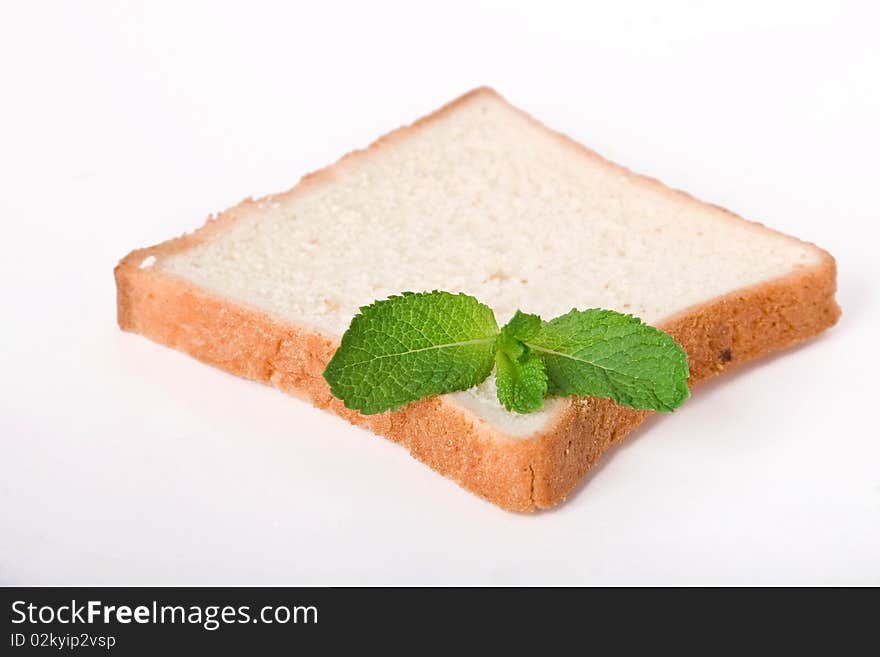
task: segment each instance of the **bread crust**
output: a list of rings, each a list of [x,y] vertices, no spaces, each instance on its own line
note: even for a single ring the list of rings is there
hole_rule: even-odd
[[[525,439],[508,436],[440,396],[411,403],[397,411],[367,417],[349,409],[331,395],[321,373],[337,346],[337,339],[255,309],[217,297],[185,280],[141,264],[150,256],[162,258],[213,238],[243,216],[273,202],[285,201],[311,187],[334,179],[337,169],[406,134],[482,94],[499,95],[485,87],[474,90],[414,123],[382,137],[366,149],[350,153],[335,164],[303,177],[292,190],[257,200],[249,199],[219,215],[213,216],[196,232],[130,253],[115,267],[118,325],[124,330],[136,332],[229,372],[272,385],[404,445],[414,457],[478,495],[509,511],[533,511],[558,504],[574,489],[607,448],[623,438],[650,414],[596,398],[571,398],[546,429]],[[732,367],[812,337],[837,322],[840,311],[835,301],[836,269],[834,258],[819,248],[819,265],[799,267],[786,276],[739,290],[685,310],[658,324],[683,346],[688,355],[691,386]],[[670,194],[684,194],[616,165],[607,163],[644,184],[659,185]],[[602,158],[562,134],[549,132],[589,157]],[[771,231],[728,212],[729,219]]]

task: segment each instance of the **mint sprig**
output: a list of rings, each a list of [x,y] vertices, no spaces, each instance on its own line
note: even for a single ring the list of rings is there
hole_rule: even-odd
[[[689,396],[687,380],[689,374],[685,352],[670,336],[632,316],[608,310],[575,310],[545,323],[536,315],[519,312],[500,330],[491,309],[469,295],[436,291],[423,293],[408,292],[360,308],[323,373],[333,395],[342,400],[346,407],[368,415],[396,409],[413,400],[473,387],[487,378],[495,365],[498,400],[507,410],[525,414],[540,409],[547,394],[603,397],[636,409],[672,411]]]

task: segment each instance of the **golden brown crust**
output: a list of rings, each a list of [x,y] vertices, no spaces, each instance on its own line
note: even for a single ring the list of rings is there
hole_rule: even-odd
[[[624,437],[649,414],[621,407],[605,399],[572,399],[548,429],[529,439],[510,438],[439,397],[415,402],[393,413],[365,416],[345,408],[330,392],[320,373],[336,347],[336,341],[317,332],[272,317],[260,311],[223,300],[183,280],[140,265],[149,256],[162,257],[208,240],[262,203],[288,199],[309,186],[332,180],[335,168],[405,134],[479,94],[498,94],[480,87],[417,122],[385,136],[365,150],[346,155],[337,164],[304,177],[293,190],[258,201],[248,200],[214,218],[194,233],[128,254],[115,269],[118,321],[121,329],[137,332],[232,373],[273,385],[402,444],[418,459],[471,491],[508,510],[527,511],[550,507],[565,498],[610,445]],[[784,277],[743,289],[681,312],[661,324],[687,350],[692,385],[744,362],[811,337],[835,323],[840,312],[835,300],[836,274],[834,259],[822,250],[819,265],[801,268]],[[552,133],[592,157],[600,157],[558,133]],[[662,185],[655,180],[638,177],[649,185]],[[731,220],[746,221],[730,213]]]

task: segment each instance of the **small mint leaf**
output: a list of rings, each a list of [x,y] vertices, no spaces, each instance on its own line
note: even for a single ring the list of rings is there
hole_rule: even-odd
[[[498,337],[498,349],[503,351],[514,359],[520,358],[525,350],[523,341],[536,335],[541,326],[541,318],[537,315],[524,313],[518,310],[508,323],[502,328]]]
[[[333,395],[343,401],[346,407],[368,415],[395,409],[407,403],[425,397],[469,388],[483,381],[491,372],[499,329],[491,309],[469,295],[436,291],[424,293],[407,292],[361,308],[361,313],[354,317],[338,348],[323,373]]]
[[[523,341],[530,339],[540,331],[541,325],[541,318],[535,314],[529,314],[518,310],[510,320],[501,330],[502,335],[507,335]]]
[[[509,411],[514,411],[520,413],[527,413],[538,410],[543,407],[543,399],[547,391],[547,376],[542,358],[536,353],[523,346],[523,352],[520,357],[511,357],[506,351],[500,350],[496,352],[496,380],[497,396],[501,404]]]
[[[527,346],[542,356],[549,379],[549,387],[555,394],[604,397],[631,408],[669,411],[676,409],[689,395],[687,380],[689,373],[685,352],[668,334],[642,323],[638,318],[607,310],[592,309],[584,311],[575,310],[544,324],[535,336],[525,341]]]

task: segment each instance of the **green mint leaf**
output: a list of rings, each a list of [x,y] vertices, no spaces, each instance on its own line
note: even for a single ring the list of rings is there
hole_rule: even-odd
[[[525,341],[528,347],[542,356],[549,379],[549,389],[555,394],[606,397],[631,408],[670,411],[679,406],[689,395],[687,380],[689,374],[685,352],[668,334],[644,324],[637,318],[612,311],[594,309],[583,311],[574,310],[543,325],[537,335]]]
[[[518,357],[512,357],[507,351],[498,350],[495,355],[497,398],[508,411],[527,413],[542,409],[544,397],[547,391],[547,376],[541,356],[523,346],[523,353]]]
[[[368,415],[395,409],[407,403],[428,396],[466,389],[483,381],[491,373],[499,330],[492,310],[469,295],[436,291],[425,293],[403,293],[361,308],[342,338],[341,344],[325,369],[323,375],[333,395],[343,401],[346,407]]]
[[[531,351],[523,342],[537,334],[541,327],[541,320],[539,316],[518,311],[502,329],[498,337],[495,360],[497,396],[501,404],[509,411],[526,413],[538,410],[543,406],[543,399],[547,391],[547,376],[541,356]]]
[[[523,313],[522,311],[517,310],[515,314],[511,319],[501,330],[501,334],[510,336],[520,340],[526,340],[533,337],[540,331],[542,323],[539,315]]]
[[[541,326],[541,320],[538,315],[522,313],[519,309],[508,323],[502,328],[498,337],[498,349],[507,353],[511,358],[516,359],[522,356],[526,349],[523,342],[537,334]]]

